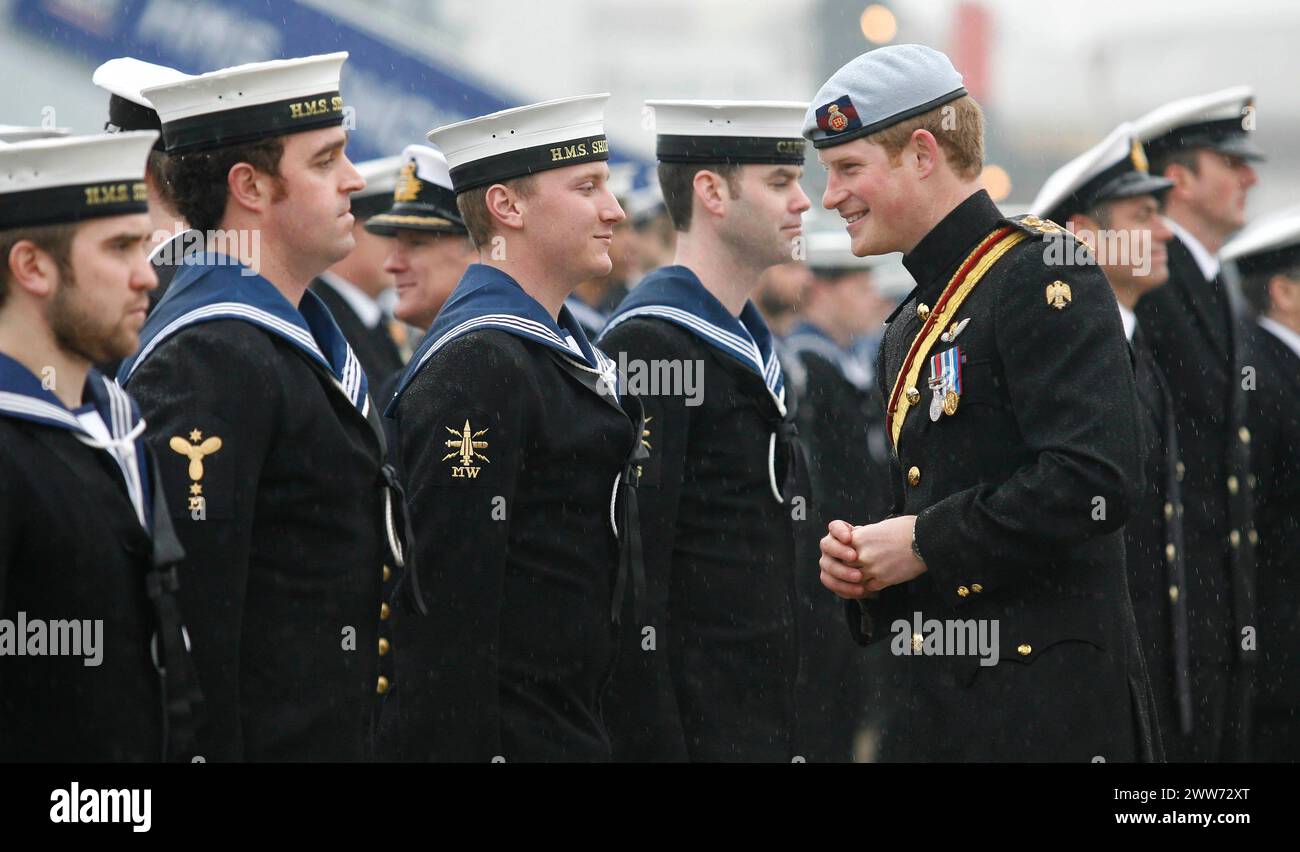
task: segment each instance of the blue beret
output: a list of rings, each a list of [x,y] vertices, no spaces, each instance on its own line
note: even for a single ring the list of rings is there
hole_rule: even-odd
[[[965,95],[962,77],[943,53],[922,45],[893,45],[876,49],[858,56],[834,73],[814,97],[805,116],[802,134],[817,148],[831,147],[882,130],[907,119],[931,110]]]

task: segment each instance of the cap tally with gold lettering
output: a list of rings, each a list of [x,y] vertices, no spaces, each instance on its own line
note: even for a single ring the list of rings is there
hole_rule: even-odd
[[[341,68],[348,55],[345,51],[315,56],[246,64],[142,89],[141,94],[159,114],[168,154],[207,150],[339,125],[344,120],[344,108],[339,86]]]
[[[190,75],[169,67],[143,61],[130,57],[118,57],[102,64],[93,72],[92,83],[110,93],[108,119],[104,130],[111,132],[146,130],[161,130],[161,121],[151,102],[141,94],[143,89],[190,79]],[[161,150],[165,143],[161,135],[154,147]]]
[[[427,138],[442,151],[448,162],[451,181],[456,193],[543,171],[591,162],[609,160],[608,144],[604,134],[603,115],[608,93],[565,98],[509,109],[437,128],[427,133]]]
[[[1254,103],[1253,88],[1243,85],[1178,100],[1160,106],[1135,121],[1138,139],[1143,143],[1149,156],[1156,158],[1175,151],[1205,148],[1247,160],[1264,160],[1264,155],[1251,138]]]
[[[838,145],[885,129],[907,119],[937,108],[967,94],[962,76],[943,53],[923,45],[903,44],[878,48],[858,56],[836,71],[816,94],[804,118],[802,135],[818,149]]]
[[[157,137],[156,130],[35,140],[0,146],[0,230],[80,222],[88,219],[147,212],[147,196],[144,174],[147,155]]]
[[[453,190],[448,164],[441,152],[429,146],[412,145],[405,148],[401,157],[402,162],[394,188],[390,195],[391,207],[369,219],[365,225],[367,231],[384,236],[394,236],[398,230],[414,230],[430,232],[466,234],[467,230],[456,205],[456,195]]]
[[[774,164],[800,164],[804,162],[806,144],[799,132],[808,104],[803,102],[708,100],[649,100],[644,103],[654,110],[657,158],[661,162],[674,163],[727,164],[763,163]]]
[[[1061,167],[1048,178],[1027,212],[1063,224],[1073,215],[1087,212],[1101,202],[1152,194],[1159,199],[1173,185],[1170,179],[1149,175],[1147,159],[1141,144],[1136,140],[1134,124],[1125,123],[1117,127],[1101,142]]]

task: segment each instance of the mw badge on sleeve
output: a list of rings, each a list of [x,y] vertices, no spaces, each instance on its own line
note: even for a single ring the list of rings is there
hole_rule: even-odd
[[[489,448],[489,442],[482,439],[490,429],[474,430],[468,417],[460,429],[444,427],[453,437],[445,441],[445,445],[451,450],[441,460],[451,462],[451,479],[476,479],[481,469],[480,463],[490,463],[490,459],[480,451]]]

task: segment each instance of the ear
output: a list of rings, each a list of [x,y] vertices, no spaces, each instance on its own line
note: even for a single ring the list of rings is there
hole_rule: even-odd
[[[242,162],[232,166],[227,176],[228,204],[234,204],[250,212],[261,213],[269,209],[273,197],[274,181],[272,177],[257,170],[250,163]]]
[[[939,144],[933,135],[928,130],[917,128],[910,137],[908,149],[904,151],[904,156],[914,163],[918,176],[923,179],[929,176],[939,164],[942,158]]]
[[[693,191],[693,202],[701,205],[705,211],[714,216],[720,217],[725,215],[728,203],[731,199],[730,192],[723,177],[713,171],[701,170],[695,173],[692,183]]]
[[[501,184],[493,184],[487,191],[485,198],[485,205],[494,222],[503,227],[515,230],[521,230],[524,226],[524,205],[514,189]]]
[[[11,249],[7,260],[11,284],[36,297],[43,298],[50,296],[57,287],[59,279],[58,267],[53,257],[30,240],[20,240]]]
[[[1170,163],[1164,170],[1164,177],[1172,181],[1173,185],[1167,191],[1165,198],[1166,206],[1169,199],[1186,199],[1190,193],[1195,176],[1187,167],[1180,163]]]

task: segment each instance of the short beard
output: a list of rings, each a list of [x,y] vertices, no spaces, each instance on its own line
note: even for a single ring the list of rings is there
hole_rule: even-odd
[[[95,318],[85,313],[74,297],[77,287],[75,275],[70,266],[60,269],[60,282],[47,308],[46,318],[57,345],[61,350],[84,359],[93,364],[103,364],[122,359],[134,353],[134,347],[125,341],[119,344]]]

